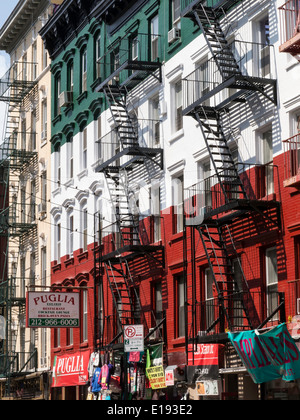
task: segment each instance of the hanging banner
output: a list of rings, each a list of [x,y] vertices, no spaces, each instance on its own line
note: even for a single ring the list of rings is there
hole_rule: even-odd
[[[257,331],[247,331],[239,333],[228,333],[229,338],[250,375],[256,384],[268,382],[276,379],[281,378],[285,381],[291,381],[300,378],[300,353],[293,339],[289,333],[285,324],[282,324],[265,333],[261,334]]]
[[[163,364],[163,343],[159,344],[150,346],[150,354],[151,366],[159,366]]]

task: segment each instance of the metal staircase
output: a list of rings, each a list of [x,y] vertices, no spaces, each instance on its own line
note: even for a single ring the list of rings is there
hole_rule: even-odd
[[[112,139],[106,144],[101,143],[103,160],[96,170],[104,174],[109,194],[109,200],[113,213],[112,224],[101,227],[101,245],[95,252],[95,268],[98,275],[96,280],[103,286],[105,273],[111,294],[117,321],[113,329],[116,335],[109,343],[106,338],[101,340],[101,345],[105,347],[118,342],[124,326],[129,324],[140,323],[144,325],[146,336],[153,325],[153,319],[143,314],[140,298],[140,293],[142,286],[139,277],[134,273],[139,272],[139,267],[146,269],[151,277],[151,271],[149,261],[154,261],[162,267],[164,260],[160,258],[164,248],[159,245],[154,246],[150,243],[148,234],[141,219],[140,212],[134,196],[134,177],[140,175],[140,170],[146,168],[149,163],[155,167],[156,175],[163,169],[163,149],[147,144],[146,146],[140,142],[140,124],[129,99],[131,92],[135,87],[149,76],[153,76],[156,80],[161,81],[161,63],[156,59],[152,61],[147,59],[148,52],[141,49],[136,60],[131,59],[130,43],[126,37],[120,40],[120,45],[112,47],[105,56],[100,59],[100,63],[103,67],[103,78],[95,90],[102,93],[111,112],[116,139]],[[136,34],[140,38],[138,46],[144,40],[148,43],[149,37],[142,34]],[[103,326],[103,331],[109,331],[107,318]]]
[[[1,185],[2,191],[0,213],[0,239],[2,246],[3,256],[1,260],[0,283],[0,312],[7,320],[6,336],[0,356],[1,364],[0,376],[6,378],[6,395],[10,394],[11,377],[23,374],[25,370],[20,366],[19,361],[21,354],[25,354],[25,349],[21,349],[21,353],[16,352],[16,338],[12,332],[12,326],[19,323],[25,312],[25,291],[21,296],[21,283],[26,286],[25,278],[21,279],[19,263],[20,259],[20,253],[23,248],[36,241],[36,223],[31,214],[33,203],[26,204],[26,198],[22,201],[20,195],[22,178],[27,176],[30,171],[34,172],[37,164],[37,153],[33,151],[30,142],[34,133],[21,133],[21,115],[26,97],[35,88],[36,82],[28,76],[34,74],[32,67],[37,63],[15,62],[5,75],[0,80],[0,101],[7,104],[6,127],[3,140],[0,146],[0,159]],[[16,284],[18,278],[20,284]],[[29,352],[27,357],[31,358]]]
[[[229,141],[231,137],[230,117],[231,112],[236,110],[236,105],[241,106],[245,105],[254,92],[269,103],[277,104],[276,81],[258,72],[255,76],[246,71],[248,54],[241,55],[236,52],[233,45],[229,44],[222,28],[221,19],[238,2],[230,0],[221,1],[214,6],[208,6],[206,1],[193,1],[183,0],[182,16],[190,19],[200,27],[212,57],[207,61],[206,74],[199,68],[185,78],[185,102],[183,115],[193,117],[199,124],[214,171],[213,186],[204,180],[201,188],[194,186],[188,191],[188,205],[192,210],[185,218],[185,247],[189,252],[185,251],[185,259],[187,263],[187,301],[186,310],[187,324],[186,349],[187,357],[191,360],[199,342],[210,342],[210,335],[215,336],[219,334],[224,339],[226,330],[237,331],[257,328],[261,323],[234,241],[232,233],[234,223],[246,218],[250,219],[254,214],[267,219],[266,212],[277,207],[278,227],[280,229],[280,219],[278,211],[280,203],[273,201],[265,201],[254,195],[248,174],[242,172],[234,158]],[[197,281],[198,274],[193,260],[199,243],[201,243],[213,281],[214,291],[212,296],[204,302],[197,301],[197,295],[201,295]],[[254,53],[251,60],[258,59],[259,55]],[[248,45],[244,48],[248,53]]]
[[[202,106],[198,111],[195,116],[201,128],[207,148],[217,176],[219,184],[225,198],[225,203],[227,203],[234,198],[247,199],[247,195],[243,184],[238,173],[238,171],[234,161],[232,153],[222,127],[220,113],[213,108],[209,108]]]

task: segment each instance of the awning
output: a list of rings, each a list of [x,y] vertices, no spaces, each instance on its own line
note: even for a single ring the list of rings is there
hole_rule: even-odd
[[[89,378],[88,371],[88,367],[90,355],[90,351],[83,352],[78,352],[71,354],[65,354],[61,356],[55,356],[54,360],[53,369],[53,376],[52,387],[67,387],[72,386],[85,385]]]

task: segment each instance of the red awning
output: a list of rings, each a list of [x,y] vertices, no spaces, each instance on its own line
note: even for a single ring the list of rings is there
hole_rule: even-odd
[[[85,385],[89,379],[88,372],[88,366],[90,355],[89,350],[84,352],[79,352],[71,354],[65,354],[61,356],[55,356],[54,360],[53,369],[53,374],[52,387],[67,387],[72,386]]]

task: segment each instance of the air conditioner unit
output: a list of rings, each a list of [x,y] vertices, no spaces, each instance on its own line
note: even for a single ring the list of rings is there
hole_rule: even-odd
[[[47,209],[46,203],[42,203],[38,204],[38,212],[39,214],[43,214],[46,213]]]
[[[160,339],[161,339],[161,338],[163,334],[162,327],[157,329],[149,336],[150,343],[152,341],[156,341]],[[149,331],[150,334],[154,329],[155,328],[150,328]]]
[[[60,108],[69,106],[70,105],[73,103],[73,92],[69,91],[65,91],[61,93],[59,97],[59,104]]]
[[[178,39],[180,39],[181,35],[181,30],[176,28],[174,28],[168,32],[168,42],[169,44],[174,42]]]

